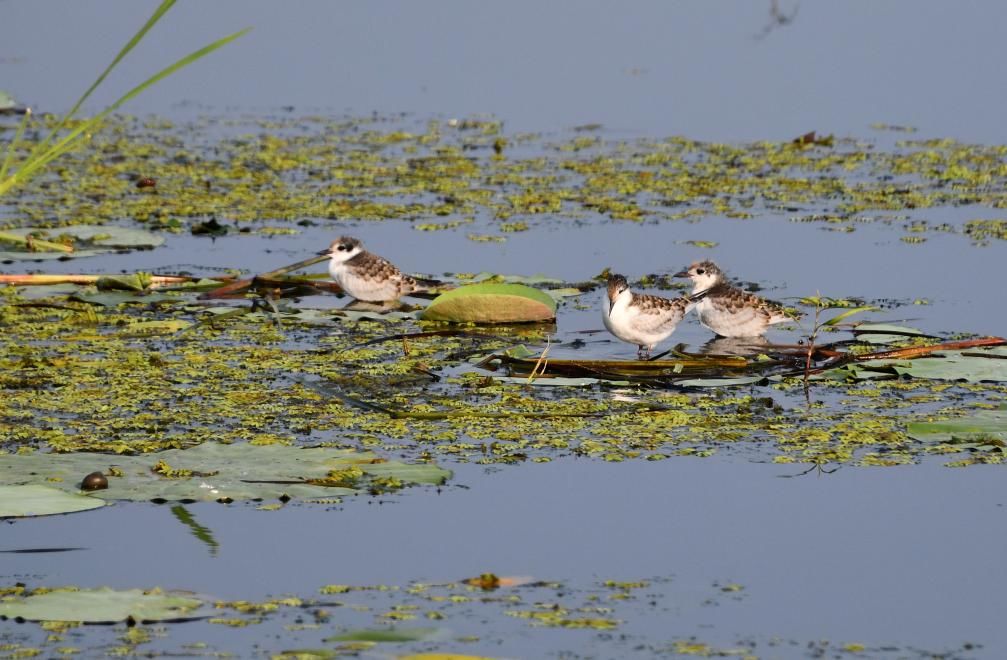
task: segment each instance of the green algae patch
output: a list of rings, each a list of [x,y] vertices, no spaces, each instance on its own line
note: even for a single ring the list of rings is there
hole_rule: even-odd
[[[397,643],[414,642],[428,640],[435,636],[441,631],[437,628],[426,627],[398,628],[393,627],[389,628],[351,630],[322,640],[328,642],[358,641],[388,643]]]
[[[189,449],[170,450],[147,456],[113,456],[83,452],[62,455],[40,454],[0,456],[0,481],[20,483],[34,481],[59,482],[71,485],[81,475],[96,469],[109,469],[109,488],[93,493],[93,497],[115,500],[195,501],[201,500],[230,501],[289,497],[316,498],[355,494],[372,481],[387,488],[388,481],[394,479],[400,488],[406,484],[443,484],[450,476],[451,472],[430,464],[411,464],[386,461],[373,454],[344,449],[276,446],[230,445],[208,442]]]
[[[975,342],[943,342],[897,326],[866,326],[847,357],[804,390],[802,349],[794,348],[797,367],[756,356],[699,360],[694,371],[685,353],[649,362],[539,359],[556,328],[543,323],[431,329],[408,313],[377,314],[311,309],[280,300],[268,311],[256,302],[203,303],[184,291],[163,292],[180,298],[175,304],[108,300],[93,305],[75,300],[87,288],[53,289],[48,297],[36,297],[38,287],[0,289],[0,446],[4,461],[35,460],[41,468],[84,452],[88,459],[60,472],[31,482],[73,491],[87,473],[106,473],[110,487],[88,498],[202,499],[299,497],[331,502],[345,492],[386,493],[423,480],[407,472],[453,463],[514,464],[581,456],[612,462],[732,453],[785,463],[891,465],[917,462],[930,455],[974,452],[967,448],[916,442],[906,434],[906,424],[939,415],[959,418],[971,406],[1001,399],[1007,389],[997,382],[912,378],[893,369],[932,358],[894,359],[882,370],[867,370],[857,359],[880,352],[917,355],[941,346],[968,344],[961,355],[992,370],[1005,361]],[[206,443],[233,448],[254,463],[257,452],[326,449],[396,457],[387,463],[348,462],[328,470],[266,473],[257,470],[235,480],[235,469],[192,450]]]
[[[528,285],[513,283],[480,283],[461,287],[442,294],[433,300],[421,315],[424,320],[460,323],[515,323],[552,321],[556,315],[556,300],[551,296]]]
[[[578,221],[602,219],[633,222],[694,220],[713,215],[761,222],[787,214],[794,222],[818,223],[840,234],[853,232],[866,222],[910,231],[910,235],[956,234],[983,246],[1004,237],[1003,219],[982,217],[1007,206],[1007,146],[963,144],[952,140],[903,140],[888,148],[858,139],[833,139],[831,143],[762,142],[723,144],[676,137],[619,139],[596,135],[485,135],[448,122],[382,117],[333,118],[317,117],[205,117],[185,123],[117,116],[106,118],[102,131],[90,138],[90,148],[65,154],[54,168],[4,196],[5,227],[62,227],[129,222],[147,230],[180,233],[204,226],[210,216],[226,231],[223,240],[240,240],[241,234],[290,229],[281,224],[352,219],[356,221],[402,220],[419,230],[467,231],[476,239],[500,240],[513,232]],[[954,223],[917,217],[959,207],[977,207],[976,220]],[[30,133],[16,146],[17,156],[25,157],[41,138]],[[145,173],[157,172],[156,187],[136,187]],[[470,226],[473,218],[487,218],[489,223]],[[913,213],[908,228],[902,212]]]
[[[83,495],[70,493],[46,485],[35,484],[31,485],[0,485],[0,518],[11,517],[30,517],[78,512],[98,508],[104,505],[104,501]]]
[[[187,595],[174,594],[157,589],[146,591],[137,589],[117,590],[108,588],[88,589],[68,589],[40,590],[26,595],[7,596],[0,598],[0,617],[46,622],[53,621],[91,623],[112,623],[124,621],[138,622],[176,620],[194,617],[205,602]]]

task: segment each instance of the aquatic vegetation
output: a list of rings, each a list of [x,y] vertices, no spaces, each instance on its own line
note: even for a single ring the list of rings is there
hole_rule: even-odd
[[[902,463],[933,453],[907,435],[905,426],[940,411],[954,411],[1003,396],[1002,348],[980,348],[977,343],[942,344],[899,326],[863,324],[853,345],[867,350],[818,356],[833,367],[812,376],[811,394],[827,403],[808,406],[802,390],[803,352],[737,357],[683,356],[649,362],[541,359],[543,332],[535,326],[445,329],[402,315],[299,309],[274,312],[246,306],[208,307],[189,289],[161,290],[147,303],[143,292],[104,292],[128,297],[81,303],[95,294],[80,286],[74,292],[28,299],[7,288],[0,309],[0,389],[0,446],[13,454],[3,461],[27,459],[58,464],[66,452],[76,468],[60,474],[64,481],[118,464],[133,465],[159,488],[187,488],[186,480],[218,468],[178,460],[193,451],[275,452],[313,446],[368,452],[395,452],[410,461],[513,463],[580,455],[615,461],[732,451],[752,452],[782,461],[878,464],[877,453]],[[329,484],[379,492],[410,482],[407,474],[380,473],[381,463],[359,466],[368,476],[338,473]],[[247,496],[277,497],[284,488],[262,486]],[[119,454],[78,464],[79,452]],[[118,478],[109,476],[110,489],[95,494],[113,497]],[[191,491],[160,496],[198,499]],[[150,488],[129,497],[158,497]],[[511,373],[484,369],[495,364]],[[938,353],[944,357],[910,357]]]
[[[161,80],[247,33],[246,29],[218,40],[178,60],[133,88],[98,114],[86,120],[77,120],[76,116],[81,107],[106,78],[173,6],[176,0],[163,0],[146,22],[118,53],[114,59],[83,94],[69,111],[49,127],[49,132],[32,144],[31,151],[22,158],[19,149],[32,115],[30,110],[26,111],[14,137],[5,150],[3,162],[0,166],[0,199],[18,185],[22,185],[43,171],[55,160],[68,153],[86,139],[101,126],[103,122],[124,104]]]
[[[58,168],[4,197],[6,226],[61,227],[77,224],[135,223],[153,231],[188,232],[212,220],[231,237],[250,232],[259,224],[331,222],[346,219],[411,221],[418,230],[456,229],[477,220],[480,228],[497,229],[501,234],[478,232],[477,238],[501,239],[511,233],[550,224],[596,219],[688,221],[713,214],[751,222],[781,216],[848,232],[869,221],[903,228],[902,211],[933,210],[933,220],[913,219],[908,238],[937,232],[963,234],[979,244],[1001,235],[996,220],[946,222],[944,208],[975,206],[978,215],[1007,206],[1007,174],[1002,146],[967,145],[948,140],[900,142],[894,150],[877,150],[871,142],[844,139],[800,145],[789,142],[727,145],[679,138],[618,140],[576,134],[548,140],[540,136],[522,136],[520,153],[496,154],[494,138],[442,122],[425,120],[408,125],[385,118],[203,118],[185,123],[109,116],[87,150],[65,154]],[[27,134],[14,150],[23,157],[42,142]],[[156,187],[137,187],[138,180],[156,173]]]

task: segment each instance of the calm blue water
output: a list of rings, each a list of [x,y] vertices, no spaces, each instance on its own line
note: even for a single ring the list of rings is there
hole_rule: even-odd
[[[693,636],[725,647],[752,638],[761,657],[806,657],[808,642],[823,639],[938,651],[980,642],[966,657],[1004,657],[1007,647],[1000,611],[1007,585],[1002,475],[997,467],[950,470],[935,464],[889,469],[843,469],[831,475],[781,479],[794,469],[716,456],[619,465],[571,459],[484,472],[464,465],[445,492],[409,490],[387,506],[360,498],[332,511],[298,505],[267,513],[245,506],[195,505],[190,508],[221,544],[215,557],[171,516],[169,508],[134,503],[97,512],[0,524],[0,549],[82,545],[86,551],[47,555],[0,555],[0,587],[18,580],[37,584],[190,589],[220,598],[256,600],[289,593],[309,598],[323,584],[399,584],[453,580],[488,570],[562,581],[577,590],[606,579],[671,578],[657,588],[663,607],[631,610],[623,641],[589,632],[531,629],[507,617],[476,613],[460,632],[482,636],[482,642],[450,650],[506,657],[539,657],[565,650],[592,657],[626,657],[634,648]],[[1001,73],[1007,5],[991,2],[801,3],[794,21],[757,38],[769,21],[768,2],[602,2],[280,3],[230,1],[209,3],[181,2],[98,94],[92,111],[169,61],[229,32],[252,25],[255,32],[144,94],[128,110],[169,116],[242,113],[409,114],[443,119],[487,113],[503,120],[507,131],[559,132],[597,122],[613,137],[684,135],[710,141],[784,140],[808,131],[870,137],[872,122],[916,126],[916,137],[939,136],[990,144],[1007,141]],[[348,229],[407,270],[432,273],[488,270],[584,280],[609,265],[631,276],[671,272],[708,255],[783,301],[810,294],[905,300],[926,297],[931,305],[898,308],[883,316],[938,332],[1003,333],[1003,244],[977,249],[960,236],[930,234],[922,246],[901,243],[898,229],[868,224],[842,235],[779,218],[751,222],[708,217],[700,223],[631,224],[597,220],[572,232],[547,225],[498,243],[473,243],[460,231],[423,233],[404,223],[354,224]],[[0,87],[40,111],[64,111],[155,4],[104,0],[97,2],[0,2]],[[29,266],[51,272],[234,267],[260,272],[308,257],[344,226],[275,239],[236,235],[215,241],[170,236],[158,251]],[[173,626],[165,648],[188,639],[208,640],[240,655],[264,655],[303,640],[279,622],[261,629]],[[914,211],[910,219],[959,223],[977,216],[969,208]],[[744,598],[703,605],[715,582],[743,584]],[[562,316],[563,331],[601,326],[595,310]],[[113,643],[115,633],[91,628],[77,633],[79,647]],[[43,638],[34,627],[2,623],[0,635]],[[707,337],[691,322],[675,338],[696,345]],[[683,245],[686,240],[718,241],[713,251]],[[633,348],[613,343],[602,350],[628,357]]]
[[[786,14],[799,5],[794,22],[756,39],[770,21],[769,2],[647,1],[627,5],[600,1],[473,3],[456,0],[428,4],[396,0],[378,3],[305,1],[292,5],[259,0],[204,3],[182,0],[114,75],[95,102],[109,101],[168,62],[225,35],[251,25],[255,32],[148,92],[129,107],[131,111],[164,113],[182,103],[228,112],[293,106],[296,112],[411,113],[449,117],[491,112],[513,131],[544,131],[597,122],[614,131],[652,136],[678,134],[711,141],[782,140],[810,131],[862,135],[876,122],[917,126],[924,134],[980,142],[1004,142],[1007,132],[1001,113],[1006,93],[999,81],[1007,51],[1002,35],[1007,5],[992,1],[949,4],[933,0],[850,3],[780,0]],[[44,111],[67,109],[157,3],[124,0],[83,3],[62,1],[0,3],[0,87]]]

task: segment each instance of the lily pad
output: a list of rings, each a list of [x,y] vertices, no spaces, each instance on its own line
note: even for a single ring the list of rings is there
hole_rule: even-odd
[[[0,261],[35,260],[43,260],[90,257],[121,249],[150,249],[162,245],[165,241],[164,237],[147,231],[110,225],[102,226],[91,226],[86,225],[49,229],[28,227],[5,230],[5,234],[15,236],[26,237],[30,234],[38,235],[45,239],[52,239],[64,234],[81,242],[72,253],[60,251],[0,251]]]
[[[5,110],[9,110],[18,106],[14,98],[8,93],[0,89],[0,111]]]
[[[495,382],[520,385],[563,387],[589,387],[600,383],[605,382],[611,385],[628,385],[629,381],[603,381],[597,378],[587,377],[576,378],[562,377],[537,377],[529,381],[529,377],[494,377]]]
[[[1007,408],[994,411],[982,411],[968,418],[954,419],[942,421],[908,423],[907,432],[913,439],[923,442],[945,443],[956,441],[988,440],[993,439],[1007,442]]]
[[[858,340],[874,344],[887,345],[919,336],[927,336],[925,333],[915,328],[891,324],[875,323],[861,323],[852,330]]]
[[[531,322],[548,321],[555,318],[556,302],[552,297],[542,291],[523,284],[498,283],[467,285],[445,293],[434,299],[421,315],[424,320],[455,322],[496,323]]]
[[[1002,347],[985,351],[951,352],[936,354],[932,357],[926,357],[904,362],[895,362],[890,366],[898,375],[935,380],[962,381],[973,383],[984,382],[1007,382],[1007,358],[1007,352]],[[876,367],[876,362],[870,361],[864,364]]]
[[[99,306],[113,307],[123,304],[143,304],[166,303],[176,303],[187,302],[186,298],[160,293],[148,293],[144,294],[127,291],[105,291],[93,293],[75,293],[69,296],[71,300]]]
[[[209,442],[189,449],[176,449],[139,456],[117,456],[95,453],[8,455],[0,456],[0,484],[61,483],[72,489],[86,473],[115,466],[122,476],[109,476],[109,489],[95,492],[93,496],[111,500],[226,501],[288,497],[325,498],[356,493],[374,483],[375,479],[396,480],[404,484],[443,484],[452,472],[431,464],[410,464],[384,460],[372,453],[322,447],[306,448],[278,445],[222,444]]]
[[[96,589],[58,590],[21,597],[10,597],[0,603],[0,616],[35,621],[67,621],[89,623],[113,623],[130,619],[140,622],[191,618],[196,610],[203,605],[203,601],[187,596],[163,592],[159,590],[145,591],[137,589],[125,590],[115,590],[108,588]]]
[[[39,484],[0,486],[0,518],[9,517],[28,517],[70,513],[94,509],[105,505],[104,501],[83,495],[70,493],[53,487]]]
[[[438,633],[440,629],[425,627],[417,627],[413,628],[399,628],[365,629],[353,630],[327,638],[323,641],[329,642],[356,641],[398,643],[421,641],[429,639]]]
[[[66,234],[95,246],[111,248],[153,248],[162,245],[165,241],[165,237],[148,231],[110,225],[95,226],[85,225],[60,228],[59,230],[50,230],[62,234]]]
[[[767,376],[757,375],[733,378],[699,378],[676,381],[676,385],[683,387],[697,387],[701,388],[706,387],[722,387],[751,385],[767,379]]]

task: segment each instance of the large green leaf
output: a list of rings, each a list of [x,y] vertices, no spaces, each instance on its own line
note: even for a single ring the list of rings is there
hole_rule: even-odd
[[[88,510],[104,506],[104,501],[83,495],[70,493],[53,487],[39,484],[29,485],[0,485],[0,518],[9,517],[28,517],[68,513]]]
[[[936,354],[932,357],[928,357],[893,363],[892,368],[897,374],[911,377],[938,380],[963,381],[974,383],[983,382],[1007,382],[1007,358],[1007,349],[1000,347],[981,351],[958,351]],[[874,362],[867,362],[866,365],[874,365]]]
[[[812,376],[815,380],[852,378],[858,380],[866,380],[899,376],[924,379],[972,382],[1007,382],[1007,347],[997,347],[990,349],[975,349],[968,351],[947,351],[930,356],[904,360],[871,360],[863,362],[852,363]]]
[[[880,323],[861,323],[852,330],[858,340],[874,344],[887,345],[895,342],[906,341],[914,336],[927,336],[921,331],[911,327]]]
[[[945,443],[955,441],[985,440],[994,439],[1007,442],[1007,409],[992,411],[981,411],[970,417],[932,422],[916,422],[907,424],[907,432],[913,439],[923,442]]]
[[[192,617],[197,609],[204,605],[203,601],[191,597],[162,592],[158,590],[147,592],[137,589],[119,591],[108,588],[97,589],[59,590],[19,597],[5,597],[0,603],[0,616],[11,618],[19,617],[30,621],[68,621],[90,623],[111,623],[132,619],[138,622],[178,619]]]
[[[428,320],[455,322],[496,323],[529,322],[547,321],[555,318],[556,302],[551,296],[537,289],[522,284],[498,283],[466,285],[443,294],[433,300],[423,313],[421,318]]]
[[[374,484],[374,479],[396,480],[405,484],[441,484],[451,476],[451,472],[431,464],[409,464],[383,460],[374,454],[334,448],[306,448],[278,445],[222,444],[210,442],[188,449],[177,449],[137,456],[117,456],[93,453],[9,455],[0,456],[0,484],[20,484],[61,482],[65,488],[76,488],[84,475],[97,470],[108,474],[113,465],[123,476],[109,476],[109,489],[94,492],[93,496],[111,500],[213,500],[222,501],[276,498],[283,496],[306,498],[327,498],[355,493]],[[346,486],[320,484],[331,472],[350,471],[342,481]],[[351,475],[357,470],[361,473],[355,481]]]

